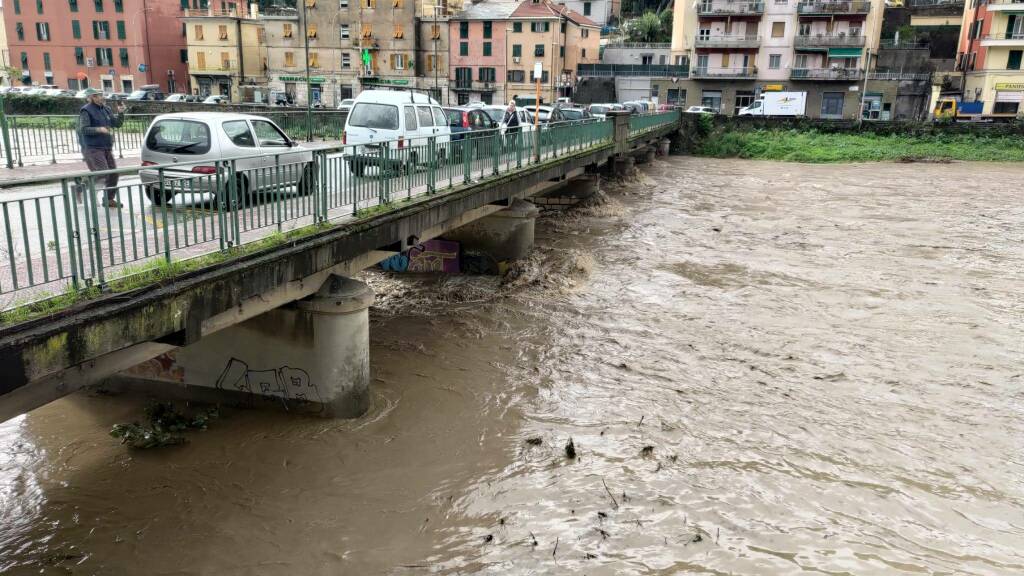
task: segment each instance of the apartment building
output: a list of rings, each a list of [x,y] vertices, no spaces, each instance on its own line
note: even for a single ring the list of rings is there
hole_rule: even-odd
[[[508,58],[507,62],[505,93],[508,99],[515,98],[535,99],[536,85],[532,76],[535,65],[539,63],[542,68],[540,95],[542,102],[553,102],[559,97],[572,97],[576,82],[578,66],[583,65],[598,64],[600,57],[600,26],[588,18],[560,4],[555,4],[546,0],[525,0],[519,4],[509,17],[506,41]]]
[[[734,114],[757,98],[761,92],[787,90],[808,92],[807,114],[812,117],[835,118],[854,118],[860,113],[862,96],[868,107],[882,108],[883,94],[877,91],[863,94],[863,82],[870,56],[877,53],[885,0],[777,0],[759,1],[701,0],[695,3],[677,2],[674,8],[672,54],[677,63],[689,57],[691,78],[680,86],[680,98],[688,105],[710,106],[726,114]]]
[[[159,84],[167,91],[182,91],[187,89],[186,39],[177,21],[186,7],[186,0],[6,0],[3,5],[4,26],[11,56],[10,65],[21,70],[21,77],[12,79],[16,85],[52,84],[73,89],[93,87],[108,91],[129,92],[145,84]]]
[[[616,22],[620,16],[621,8],[621,4],[620,0],[565,0],[564,4],[566,8],[582,15],[598,25],[603,27]]]
[[[510,16],[519,6],[518,2],[497,1],[475,4],[450,19],[448,33],[451,43],[451,52],[449,57],[450,77],[449,87],[450,101],[462,105],[472,102],[481,102],[489,104],[507,102],[509,98],[505,90],[509,53],[506,47],[506,40],[511,32]],[[521,63],[521,55],[516,55],[512,59]]]
[[[989,0],[985,2],[969,0],[964,9],[956,68],[963,76],[963,98],[967,101],[984,101],[983,113],[987,115],[1018,116],[1024,113],[1024,71],[1021,66],[1024,53],[1024,3],[1012,0]]]
[[[253,101],[258,99],[255,94],[245,94],[243,87],[249,86],[265,95],[266,77],[265,30],[256,5],[238,4],[234,2],[222,2],[212,6],[186,9],[180,20],[187,42],[188,67],[193,91],[202,96],[219,95],[228,97],[232,102]]]
[[[0,22],[0,68],[0,82],[8,86],[12,85],[12,81],[16,80],[9,77],[7,70],[11,65],[10,54],[7,41],[6,32],[6,28]],[[0,0],[0,17],[3,16],[2,8],[4,3]]]

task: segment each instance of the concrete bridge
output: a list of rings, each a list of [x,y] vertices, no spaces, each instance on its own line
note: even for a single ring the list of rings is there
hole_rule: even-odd
[[[211,229],[219,221],[222,237],[208,240],[210,260],[137,285],[117,282],[118,275],[131,278],[130,262],[170,262],[181,225],[156,226],[168,222],[168,209],[151,206],[153,229],[148,232],[120,226],[122,259],[116,257],[117,238],[96,214],[94,188],[78,209],[69,190],[73,181],[61,181],[61,192],[50,197],[67,202],[62,220],[53,215],[53,238],[79,250],[48,256],[42,244],[51,245],[46,227],[39,229],[37,250],[30,249],[35,233],[25,226],[25,204],[34,197],[20,197],[3,206],[8,249],[24,242],[27,264],[12,257],[0,284],[32,295],[42,284],[39,277],[81,290],[83,285],[100,294],[59,308],[34,307],[47,313],[0,326],[0,422],[31,410],[85,386],[124,372],[184,389],[192,397],[284,404],[287,408],[329,416],[353,417],[365,412],[369,402],[368,313],[374,295],[366,285],[350,278],[361,270],[443,236],[488,253],[497,261],[521,258],[532,248],[536,202],[560,203],[559,198],[580,198],[596,191],[598,174],[628,171],[635,161],[650,162],[659,148],[667,152],[667,137],[681,128],[679,111],[641,116],[615,115],[597,124],[571,126],[516,137],[517,146],[509,146],[509,135],[494,135],[489,153],[467,156],[469,148],[483,141],[450,143],[450,155],[439,154],[431,141],[419,154],[459,166],[458,178],[444,173],[441,161],[418,167],[415,155],[399,161],[394,172],[355,178],[340,173],[351,151],[319,151],[314,158],[315,191],[296,190],[295,199],[312,207],[291,221],[291,236],[279,218],[269,227],[245,229],[245,222],[267,206],[235,194],[240,175],[227,171],[231,193],[209,201]],[[381,193],[361,199],[359,186],[371,186],[373,190],[403,189],[408,184],[408,199],[398,202]],[[197,241],[184,246],[182,254],[195,258],[199,227],[194,219],[183,219],[187,241],[190,225]],[[163,248],[147,258],[125,256],[161,239]],[[6,217],[18,201],[22,222]]]

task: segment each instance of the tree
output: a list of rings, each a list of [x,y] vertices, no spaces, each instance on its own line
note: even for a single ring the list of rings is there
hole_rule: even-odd
[[[672,19],[671,10],[666,9],[660,15],[652,11],[645,12],[641,17],[628,21],[624,26],[629,41],[641,43],[662,43],[671,41]]]

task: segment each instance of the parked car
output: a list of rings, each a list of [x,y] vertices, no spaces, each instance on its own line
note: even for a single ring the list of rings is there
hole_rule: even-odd
[[[188,102],[188,95],[181,93],[176,93],[170,95],[166,97],[164,101],[169,102]]]
[[[52,90],[58,91],[61,89],[55,85],[39,85],[30,88],[29,90],[23,93],[27,95],[49,95],[48,92]]]
[[[492,105],[484,105],[483,110],[504,129],[505,126],[504,120],[507,106]],[[533,122],[532,118],[525,108],[517,108],[517,114],[521,130],[529,132],[533,130]]]
[[[713,108],[705,106],[691,106],[684,112],[692,114],[704,114],[702,113],[711,114],[717,114],[717,110]]]
[[[345,112],[350,112],[353,102],[354,104],[354,99],[343,99],[338,106],[338,110]]]
[[[500,123],[493,120],[486,110],[480,107],[451,107],[443,109],[448,119],[452,142],[468,137],[472,137],[472,133],[500,128]]]
[[[579,121],[591,118],[589,112],[583,108],[567,108],[559,107],[558,111],[561,117],[561,121]]]
[[[312,151],[291,140],[273,121],[261,116],[236,113],[210,112],[191,112],[159,115],[148,130],[142,146],[140,179],[150,200],[158,206],[170,201],[176,193],[188,191],[222,193],[224,183],[217,189],[217,162],[236,159],[236,184],[239,194],[252,194],[268,189],[279,189],[280,185],[295,185],[298,193],[312,192],[315,176],[312,167]],[[147,166],[170,165],[163,169],[164,181],[162,186],[157,171]]]
[[[531,116],[531,124],[534,114],[538,117],[539,122],[543,124],[548,122],[552,111],[552,107],[543,105],[538,106],[534,105],[524,107],[524,110]]]
[[[230,99],[228,96],[220,95],[210,95],[205,98],[202,102],[204,104],[211,104],[215,105],[226,104],[230,103]]]
[[[444,163],[446,154],[444,145],[451,140],[450,121],[438,102],[423,93],[400,90],[364,90],[355,98],[351,112],[347,115],[346,124],[342,135],[343,143],[355,146],[347,150],[345,155],[350,171],[359,176],[363,175],[367,166],[374,166],[388,170],[399,170],[410,165],[414,167],[426,156],[425,147],[431,137],[435,138],[440,162]],[[406,158],[398,158],[398,154],[389,151],[411,148]],[[385,146],[392,158],[390,162],[384,163],[382,158]]]
[[[600,118],[604,118],[608,112],[615,110],[621,110],[622,106],[618,104],[613,104],[609,103],[607,104],[591,104],[587,106],[587,110],[592,117]]]
[[[106,94],[106,99],[116,101],[121,101],[128,100],[130,96],[130,93],[118,92],[111,92]]]
[[[127,96],[126,100],[137,101],[164,101],[167,95],[161,91],[159,85],[152,84],[150,85],[145,85],[138,89],[132,92]]]

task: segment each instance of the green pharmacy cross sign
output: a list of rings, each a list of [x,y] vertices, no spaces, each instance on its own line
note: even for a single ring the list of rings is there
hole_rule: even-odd
[[[371,65],[372,61],[371,56],[369,50],[364,48],[362,51],[361,57],[364,67],[368,69]]]

